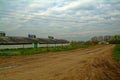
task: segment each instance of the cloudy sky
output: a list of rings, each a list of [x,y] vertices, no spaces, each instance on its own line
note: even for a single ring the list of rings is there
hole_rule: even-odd
[[[36,34],[37,37],[41,37],[46,38],[49,36],[53,36],[56,38],[61,38],[69,40],[87,40],[94,36],[105,35],[109,35],[120,34],[120,0],[0,0],[0,31],[4,31],[6,32],[8,36],[26,36],[29,34]]]

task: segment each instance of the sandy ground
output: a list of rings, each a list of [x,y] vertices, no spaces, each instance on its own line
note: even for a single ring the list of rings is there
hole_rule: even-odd
[[[115,45],[98,45],[100,46],[96,46],[84,49],[80,49],[68,51],[59,52],[44,54],[31,55],[27,56],[7,57],[0,57],[0,80],[120,80],[120,64],[119,64],[112,59],[113,49]]]

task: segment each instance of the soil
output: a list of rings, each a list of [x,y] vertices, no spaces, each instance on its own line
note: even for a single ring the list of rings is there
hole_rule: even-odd
[[[97,46],[96,46],[84,49],[79,49],[68,51],[49,53],[45,54],[41,54],[22,56],[3,57],[0,57],[0,80],[120,80],[120,64],[115,61],[114,60],[112,56],[113,52],[113,49],[115,45],[99,45]]]

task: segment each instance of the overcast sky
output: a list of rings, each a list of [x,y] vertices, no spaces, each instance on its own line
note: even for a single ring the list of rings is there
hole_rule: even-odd
[[[46,38],[49,36],[53,36],[56,38],[60,38],[70,40],[87,40],[94,36],[105,35],[120,34],[120,0],[0,0],[0,31],[4,31],[6,32],[8,36],[26,36],[29,34],[36,34],[37,37]]]

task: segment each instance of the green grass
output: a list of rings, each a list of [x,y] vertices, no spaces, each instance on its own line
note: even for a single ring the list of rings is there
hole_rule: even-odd
[[[115,60],[116,60],[120,62],[120,44],[119,44],[115,46],[114,50],[114,54],[113,55]]]
[[[0,56],[14,56],[27,55],[37,54],[41,54],[49,52],[55,52],[66,51],[80,48],[87,48],[93,45],[81,45],[79,46],[68,46],[60,47],[56,47],[42,48],[27,48],[21,49],[23,48],[19,49],[6,49],[0,50]]]

